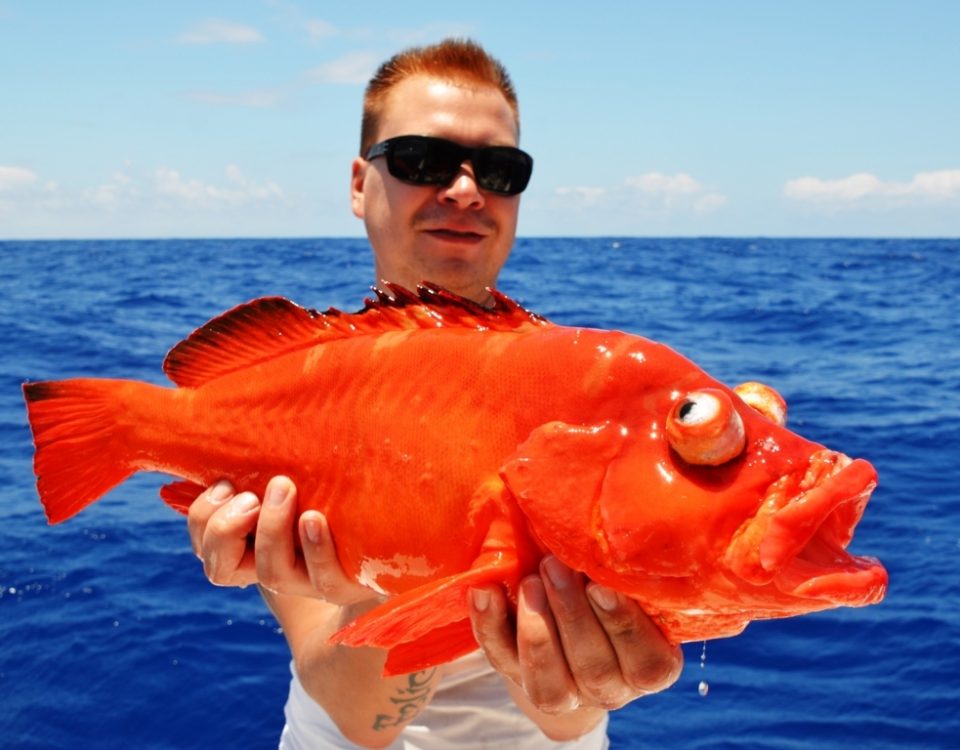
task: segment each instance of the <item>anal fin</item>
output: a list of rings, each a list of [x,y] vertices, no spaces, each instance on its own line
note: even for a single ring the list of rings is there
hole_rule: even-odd
[[[473,634],[471,622],[468,617],[448,624],[436,629],[419,639],[398,644],[389,650],[383,674],[387,676],[406,674],[427,669],[438,664],[445,663],[474,651],[478,646]]]
[[[196,499],[206,488],[196,483],[188,481],[178,481],[167,484],[160,488],[160,493],[161,499],[172,508],[183,515],[187,515],[190,507]]]

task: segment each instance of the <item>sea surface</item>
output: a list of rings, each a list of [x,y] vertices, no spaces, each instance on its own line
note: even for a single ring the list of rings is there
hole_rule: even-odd
[[[960,273],[960,241],[956,240],[521,238],[501,279],[501,289],[557,323],[621,329],[665,341],[729,384],[760,378],[787,397],[792,428],[811,438],[874,463],[882,477],[851,546],[856,553],[878,556],[890,570],[891,588],[883,604],[753,624],[739,637],[709,642],[702,667],[702,644],[687,644],[685,673],[673,688],[615,712],[610,729],[614,748],[769,748],[786,749],[960,748]],[[236,304],[264,294],[282,294],[310,307],[356,309],[367,294],[372,264],[366,241],[351,239],[0,242],[0,748],[82,748],[195,749],[276,747],[288,682],[288,651],[282,634],[255,591],[210,586],[190,550],[184,520],[157,499],[160,475],[138,475],[66,524],[48,528],[33,485],[31,444],[20,389],[22,381],[85,376],[129,377],[162,383],[161,363],[167,349],[207,319]]]

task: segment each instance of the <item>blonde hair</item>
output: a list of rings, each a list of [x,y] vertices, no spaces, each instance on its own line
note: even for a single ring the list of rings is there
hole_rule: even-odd
[[[361,130],[360,155],[364,156],[374,144],[388,93],[395,86],[408,77],[420,74],[457,81],[463,81],[493,86],[502,93],[512,110],[519,130],[519,115],[516,93],[507,71],[499,61],[492,57],[477,43],[464,39],[448,39],[434,45],[406,49],[383,63],[369,82],[365,92]]]

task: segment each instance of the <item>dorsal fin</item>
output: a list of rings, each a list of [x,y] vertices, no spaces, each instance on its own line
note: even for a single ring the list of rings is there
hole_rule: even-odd
[[[544,318],[526,310],[515,301],[495,290],[488,289],[495,303],[489,309],[438,286],[424,281],[414,293],[397,284],[383,282],[384,291],[375,287],[376,300],[366,299],[364,308],[356,313],[346,313],[334,308],[322,312],[302,307],[282,297],[264,297],[241,305],[214,318],[171,349],[163,364],[164,373],[179,387],[195,387],[227,374],[274,358],[282,354],[337,339],[405,329],[451,327],[483,330],[514,331],[531,325],[540,326],[550,325]]]

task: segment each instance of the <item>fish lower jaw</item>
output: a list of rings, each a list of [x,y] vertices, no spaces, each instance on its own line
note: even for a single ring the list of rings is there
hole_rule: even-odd
[[[864,606],[881,601],[886,593],[888,578],[886,570],[874,557],[854,556],[847,551],[826,523],[789,563],[783,566],[773,579],[772,583],[780,592],[801,598],[821,600],[835,605],[854,606]]]
[[[783,593],[803,598],[822,600],[836,605],[859,606],[879,602],[885,594],[888,580],[887,572],[876,558],[854,556],[846,550],[876,484],[876,476],[872,466],[864,461],[852,461],[844,456],[836,465],[834,470],[800,500],[796,500],[776,513],[761,546],[761,564],[769,571],[776,571],[771,582]]]
[[[779,590],[796,597],[819,600],[845,606],[864,606],[880,602],[885,596],[888,584],[888,573],[876,558],[848,556],[848,561],[841,567],[837,566],[829,567],[813,566],[802,560],[797,560],[775,578],[774,583]]]
[[[821,601],[825,607],[836,605],[864,605],[880,601],[886,592],[887,572],[874,558],[852,556],[846,550],[876,483],[876,471],[867,461],[851,459],[844,455],[824,450],[812,456],[804,477],[797,479],[785,478],[773,485],[759,513],[741,528],[728,549],[727,564],[731,571],[749,583],[760,586],[771,585],[782,594],[812,602]]]

